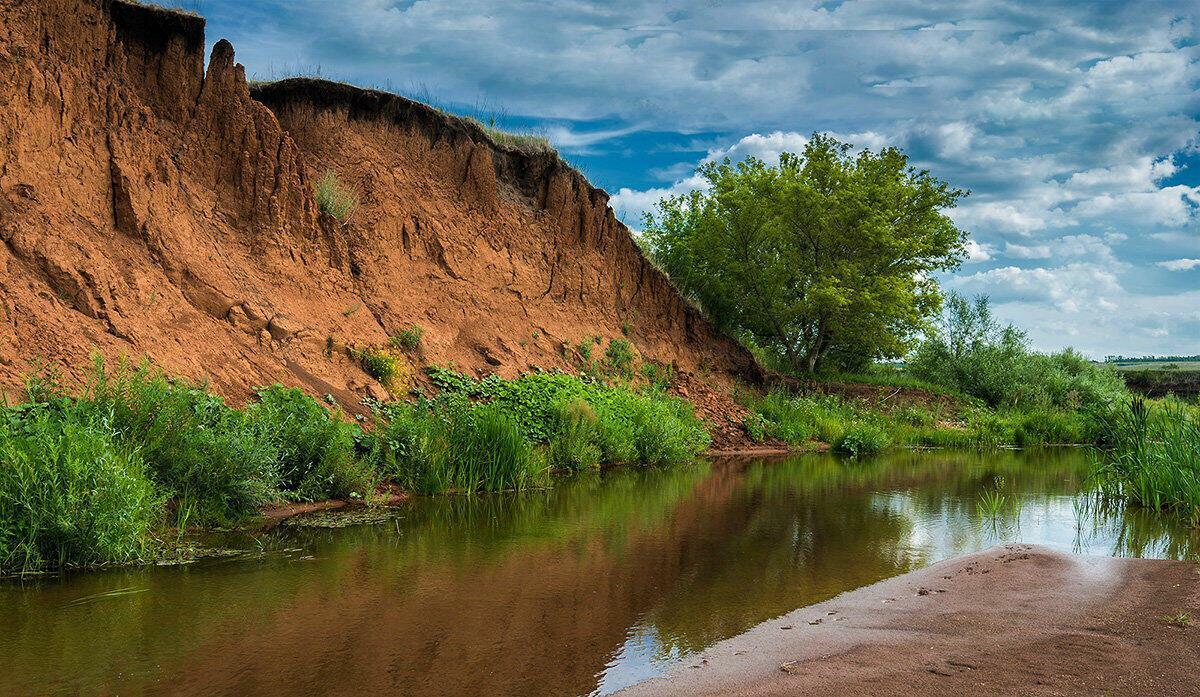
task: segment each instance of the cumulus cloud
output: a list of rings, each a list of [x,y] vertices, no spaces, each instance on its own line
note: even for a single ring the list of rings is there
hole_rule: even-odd
[[[955,277],[948,283],[952,288],[972,294],[985,294],[1000,302],[1018,301],[1049,304],[1064,312],[1075,313],[1089,303],[1112,302],[1111,298],[1121,295],[1123,290],[1115,273],[1099,265],[1088,263],[1073,263],[1063,266],[1026,268],[1008,266]]]
[[[543,132],[566,154],[581,157],[615,192],[611,203],[624,220],[634,222],[661,197],[704,187],[691,171],[706,160],[754,156],[772,162],[781,151],[800,151],[812,132],[828,132],[863,147],[902,146],[916,165],[973,193],[948,214],[971,235],[969,266],[955,283],[1009,297],[1004,306],[1049,338],[1106,331],[1113,352],[1144,333],[1113,330],[1089,314],[1079,287],[1095,291],[1130,323],[1162,301],[1190,293],[1188,273],[1165,274],[1200,254],[1200,40],[1195,3],[1107,3],[1103,12],[1074,0],[943,0],[881,4],[875,0],[718,2],[605,0],[541,3],[524,0],[345,0],[334,4],[315,0],[205,0],[210,40],[230,37],[251,74],[270,76],[275,65],[321,66],[324,73],[362,85],[421,85],[442,105],[473,104],[483,97],[500,102],[508,113]],[[1145,331],[1168,331],[1171,340],[1200,342],[1200,325],[1173,315]],[[1108,282],[1139,290],[1116,292]]]
[[[1156,265],[1171,271],[1188,271],[1200,267],[1200,259],[1181,258],[1181,259],[1170,260],[1157,262]]]

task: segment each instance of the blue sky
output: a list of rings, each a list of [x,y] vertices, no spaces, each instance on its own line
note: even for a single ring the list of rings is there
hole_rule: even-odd
[[[972,235],[972,259],[942,283],[961,292],[990,294],[1001,316],[1022,326],[1043,351],[1072,345],[1090,354],[1200,353],[1200,11],[1196,2],[1022,2],[959,0],[952,2],[768,2],[717,0],[682,2],[475,0],[184,0],[208,18],[208,39],[229,38],[250,75],[266,79],[306,73],[399,91],[462,112],[496,113],[506,127],[541,131],[597,184],[613,194],[613,208],[633,227],[658,197],[698,186],[691,170],[706,158],[754,155],[768,159],[802,148],[808,134],[821,130],[863,147],[900,146],[920,166],[973,193],[951,216]]]

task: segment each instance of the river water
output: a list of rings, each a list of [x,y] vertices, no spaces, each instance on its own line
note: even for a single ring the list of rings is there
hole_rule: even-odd
[[[1006,541],[1034,542],[1084,554],[1190,558],[1200,547],[1195,531],[1136,511],[1097,511],[1083,494],[1090,456],[1082,449],[1019,452],[898,451],[858,463],[816,453],[772,460],[726,460],[666,470],[621,470],[564,480],[550,491],[415,500],[391,510],[300,518],[265,533],[228,533],[215,542],[238,553],[179,566],[104,571],[0,583],[0,694],[413,695],[603,695],[660,672],[671,658],[688,655],[788,611],[934,562]],[[1000,511],[980,510],[981,491],[1005,491]]]

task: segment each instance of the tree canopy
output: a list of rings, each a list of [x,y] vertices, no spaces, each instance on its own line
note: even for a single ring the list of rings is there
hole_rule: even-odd
[[[814,134],[802,154],[782,153],[778,167],[753,158],[733,164],[729,161],[707,163],[697,171],[708,182],[708,189],[664,199],[644,220],[644,237],[653,257],[684,292],[698,302],[719,325],[786,359],[792,368],[812,373],[828,363],[850,369],[873,359],[901,357],[940,308],[941,293],[931,273],[957,267],[965,256],[966,235],[943,213],[967,193],[910,166],[906,155],[897,149],[853,152],[851,146],[826,135]]]

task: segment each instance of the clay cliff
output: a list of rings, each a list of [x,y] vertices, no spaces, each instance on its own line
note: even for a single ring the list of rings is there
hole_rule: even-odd
[[[397,96],[323,81],[296,79],[250,88],[229,42],[218,41],[206,62],[203,18],[116,0],[19,0],[0,4],[0,386],[12,392],[34,360],[47,359],[78,380],[90,354],[147,356],[168,371],[206,380],[237,404],[256,386],[278,381],[336,397],[348,407],[383,391],[350,359],[346,347],[386,344],[389,336],[414,323],[426,330],[416,362],[508,376],[535,368],[572,368],[571,347],[586,336],[628,337],[643,358],[678,367],[684,392],[708,394],[740,380],[758,382],[761,370],[744,348],[715,330],[643,256],[630,233],[614,216],[606,194],[553,154],[495,143],[478,125]],[[343,223],[317,209],[313,181],[328,169],[357,191],[362,205]]]

